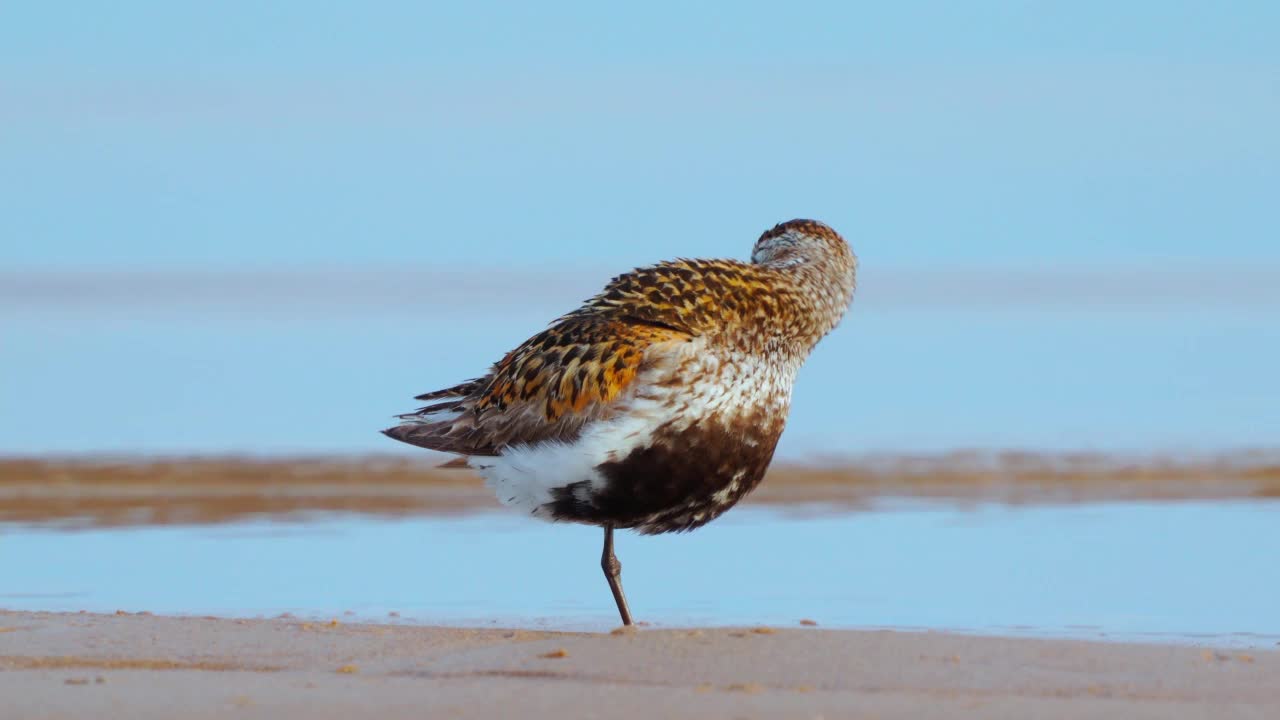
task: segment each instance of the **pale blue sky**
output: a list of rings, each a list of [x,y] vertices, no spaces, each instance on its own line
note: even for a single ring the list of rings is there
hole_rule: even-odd
[[[1280,256],[1280,4],[1269,2],[814,3],[654,4],[624,9],[603,4],[385,3],[8,3],[0,7],[0,264],[10,267],[226,267],[294,265],[605,262],[626,265],[677,255],[744,255],[756,234],[780,219],[815,215],[845,232],[866,260],[882,265],[1015,265],[1277,260]]]
[[[398,450],[375,432],[416,393],[468,378],[620,270],[674,256],[746,256],[756,235],[778,221],[804,215],[830,222],[862,257],[861,293],[849,322],[822,346],[802,375],[784,448],[795,454],[967,446],[1156,449],[1271,445],[1280,434],[1280,328],[1280,2],[761,3],[644,5],[447,3],[0,3],[0,452]]]

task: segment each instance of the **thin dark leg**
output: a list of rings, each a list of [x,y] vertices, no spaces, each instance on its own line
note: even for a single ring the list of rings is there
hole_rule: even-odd
[[[621,582],[621,565],[614,554],[613,545],[613,528],[612,524],[605,524],[604,529],[604,545],[601,561],[601,565],[617,605],[623,624],[627,626],[632,625],[632,619],[623,590]]]

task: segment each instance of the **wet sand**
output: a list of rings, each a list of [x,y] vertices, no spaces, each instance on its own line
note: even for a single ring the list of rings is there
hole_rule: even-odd
[[[166,458],[0,459],[0,522],[104,526],[227,522],[265,515],[276,517],[311,512],[345,512],[390,516],[454,513],[500,507],[474,472],[438,469],[439,457],[420,460],[391,457],[357,458]],[[877,456],[803,464],[776,463],[760,487],[744,502],[787,507],[818,503],[836,510],[860,509],[887,498],[926,499],[960,503],[1030,504],[1136,500],[1194,500],[1280,497],[1280,452],[1252,451],[1205,458],[1125,457],[1081,454],[997,453],[954,453],[926,456]]]
[[[1280,651],[1228,651],[1197,647],[975,637],[937,633],[824,630],[820,628],[657,629],[595,634],[355,624],[291,619],[253,620],[116,615],[0,612],[0,694],[4,717],[89,718],[275,718],[568,717],[931,718],[1122,717],[1129,718],[1280,717]]]

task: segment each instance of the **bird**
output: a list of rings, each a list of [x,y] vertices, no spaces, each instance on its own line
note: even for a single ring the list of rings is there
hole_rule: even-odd
[[[639,268],[613,278],[600,292],[505,355],[481,377],[414,398],[427,405],[396,417],[400,423],[381,432],[401,442],[458,456],[444,466],[468,466],[480,474],[501,502],[539,519],[603,527],[602,569],[624,626],[634,623],[621,582],[621,567],[614,550],[614,529],[631,529],[644,535],[695,530],[727,511],[761,482],[786,423],[796,374],[819,341],[837,326],[853,303],[858,261],[848,243],[826,223],[798,218],[775,225],[755,241],[749,261],[678,259]]]

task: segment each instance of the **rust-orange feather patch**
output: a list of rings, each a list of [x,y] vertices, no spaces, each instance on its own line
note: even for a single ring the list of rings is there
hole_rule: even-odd
[[[554,326],[533,337],[504,357],[495,367],[491,381],[474,406],[480,418],[489,410],[508,411],[524,405],[537,407],[547,422],[553,422],[565,415],[583,413],[592,405],[607,405],[632,383],[641,369],[647,348],[658,342],[687,339],[688,335],[672,329],[599,317],[567,317]]]

